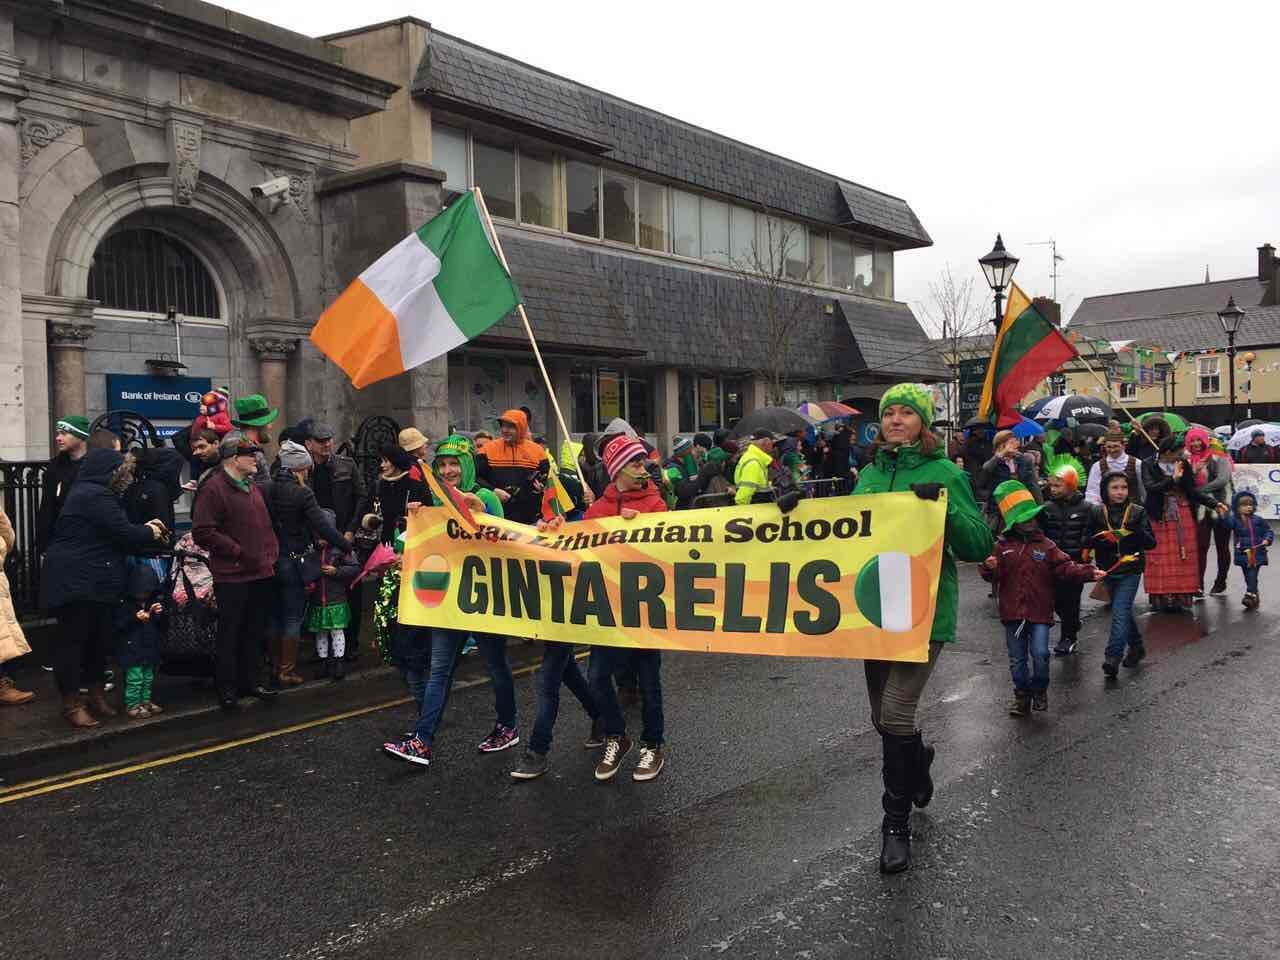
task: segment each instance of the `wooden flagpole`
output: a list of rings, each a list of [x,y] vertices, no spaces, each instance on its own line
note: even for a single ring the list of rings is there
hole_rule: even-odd
[[[566,441],[571,441],[571,436],[560,408],[554,387],[550,379],[524,307],[521,301],[516,308],[530,342],[533,352],[547,388],[558,424]],[[510,269],[495,228],[480,189],[477,185],[472,191],[483,217],[495,250],[504,269],[510,276]],[[589,489],[580,469],[577,457],[573,456],[573,471],[585,488]],[[555,462],[554,452],[548,451],[549,457]]]
[[[1126,415],[1133,426],[1158,452],[1159,447],[1145,430],[1138,420],[1134,418],[1119,396],[1115,392],[1107,381],[1098,374],[1077,349],[1077,359],[1083,364],[1085,368],[1104,388],[1113,401],[1113,406],[1121,410]]]

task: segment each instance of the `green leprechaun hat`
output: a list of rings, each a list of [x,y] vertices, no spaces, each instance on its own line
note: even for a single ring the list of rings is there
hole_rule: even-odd
[[[278,417],[278,409],[270,407],[265,397],[260,394],[254,394],[239,398],[235,402],[235,416],[232,421],[235,426],[241,427],[250,426],[254,427],[267,426]]]
[[[997,486],[992,495],[998,506],[1005,521],[1003,532],[1007,533],[1015,524],[1033,519],[1043,510],[1043,505],[1036,502],[1034,497],[1025,484],[1015,480],[1007,480]]]

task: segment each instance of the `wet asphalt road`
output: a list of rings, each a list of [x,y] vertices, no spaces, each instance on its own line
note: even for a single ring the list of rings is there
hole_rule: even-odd
[[[223,752],[0,806],[0,955],[24,958],[100,957],[269,958],[673,957],[1138,958],[1280,956],[1280,795],[1275,726],[1280,700],[1280,578],[1266,570],[1261,613],[1241,611],[1237,570],[1228,598],[1210,598],[1195,617],[1141,617],[1150,653],[1142,667],[1107,685],[1099,669],[1106,616],[1089,602],[1081,656],[1054,663],[1049,712],[1019,722],[1004,715],[1009,683],[1001,634],[973,570],[962,571],[961,641],[945,652],[927,692],[921,724],[938,745],[936,800],[914,819],[916,866],[897,878],[878,876],[879,742],[868,727],[860,664],[674,654],[664,661],[669,767],[653,784],[592,782],[593,756],[580,747],[588,722],[571,700],[563,703],[550,776],[518,785],[506,775],[517,751],[486,757],[474,750],[493,719],[488,687],[458,691],[438,739],[436,765],[426,772],[386,759],[376,747],[409,720],[402,707]],[[532,725],[532,685],[519,679],[521,720]]]

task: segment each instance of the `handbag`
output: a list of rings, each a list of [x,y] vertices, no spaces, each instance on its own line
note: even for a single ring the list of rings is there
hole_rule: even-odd
[[[352,545],[359,557],[367,558],[381,541],[381,529],[384,522],[379,499],[374,498],[372,512],[361,518],[361,522],[354,532]],[[377,524],[370,529],[364,522],[367,517],[377,517]]]
[[[1108,603],[1111,601],[1111,592],[1106,580],[1096,581],[1089,595],[1091,599]]]
[[[322,551],[312,546],[297,558],[301,580],[304,587],[308,592],[313,591],[322,578]]]
[[[167,628],[162,635],[160,652],[162,661],[211,661],[215,658],[217,643],[217,609],[212,595],[199,596],[179,557],[173,565],[165,593]],[[181,584],[181,593],[185,593],[186,602],[181,604],[174,597],[176,584]]]

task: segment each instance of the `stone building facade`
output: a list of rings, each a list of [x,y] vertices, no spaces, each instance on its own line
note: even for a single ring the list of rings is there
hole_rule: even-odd
[[[164,385],[176,373],[230,386],[234,393],[263,392],[287,414],[302,409],[308,373],[299,345],[335,288],[350,277],[333,276],[318,183],[355,167],[350,120],[383,109],[395,86],[345,67],[341,49],[195,0],[28,0],[0,3],[0,356],[0,457],[40,459],[49,453],[51,419],[70,413],[101,414],[110,404],[108,385],[129,375]],[[335,410],[345,401],[342,383],[310,386]]]

